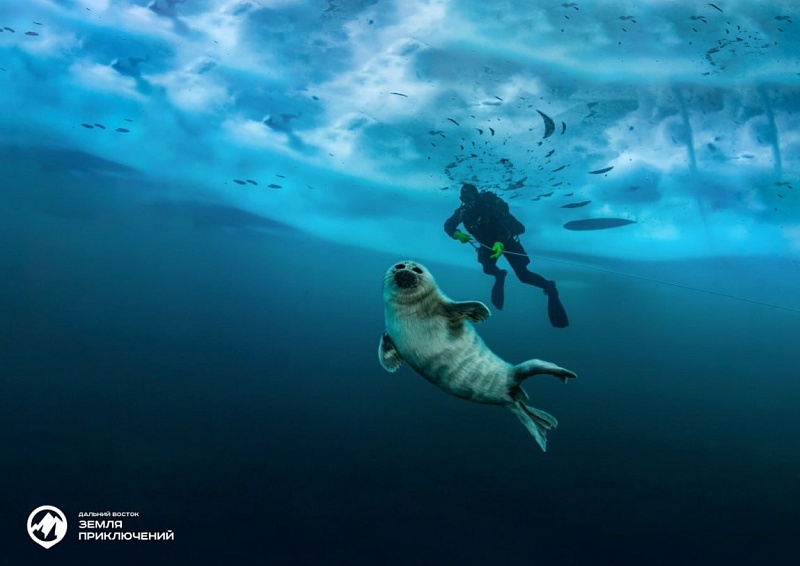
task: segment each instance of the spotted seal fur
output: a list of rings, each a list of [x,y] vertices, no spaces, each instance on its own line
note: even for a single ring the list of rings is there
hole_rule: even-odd
[[[504,406],[514,413],[531,434],[542,449],[546,451],[546,432],[558,425],[556,419],[548,413],[525,405],[528,397],[520,385],[524,379],[538,374],[550,374],[566,382],[577,374],[551,363],[534,358],[517,365],[509,364],[491,351],[476,332],[472,324],[486,320],[490,315],[489,309],[479,301],[454,302],[441,292],[430,272],[422,265],[413,261],[401,261],[387,270],[383,280],[386,331],[381,338],[379,348],[379,362],[389,372],[396,372],[403,361],[423,377],[451,395],[474,402]]]

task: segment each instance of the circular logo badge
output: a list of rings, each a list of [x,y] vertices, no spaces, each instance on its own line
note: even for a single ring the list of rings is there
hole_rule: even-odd
[[[27,523],[27,530],[32,540],[47,550],[65,538],[67,530],[67,523],[65,515],[57,508],[53,506],[45,505],[37,508],[29,515]]]

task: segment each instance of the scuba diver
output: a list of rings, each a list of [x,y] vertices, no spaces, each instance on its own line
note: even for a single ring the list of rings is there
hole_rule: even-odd
[[[519,241],[518,236],[525,232],[525,226],[511,214],[507,203],[494,193],[484,190],[479,192],[475,185],[466,183],[461,187],[460,198],[462,204],[444,224],[444,230],[451,237],[463,243],[469,243],[474,239],[481,245],[477,247],[478,261],[482,266],[484,273],[496,277],[491,293],[492,304],[501,311],[504,304],[504,283],[508,271],[497,267],[497,261],[504,252],[506,258],[520,282],[541,288],[548,297],[548,315],[552,326],[559,328],[567,327],[569,323],[566,312],[559,299],[555,281],[549,280],[527,269],[530,259]],[[457,228],[461,222],[469,233],[462,232]]]

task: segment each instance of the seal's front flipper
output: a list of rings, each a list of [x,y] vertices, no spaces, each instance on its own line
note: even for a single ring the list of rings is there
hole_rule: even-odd
[[[543,451],[546,451],[546,433],[557,426],[557,420],[551,415],[543,411],[528,406],[518,400],[513,404],[506,405],[508,409],[517,416],[520,421],[532,435]]]
[[[396,371],[400,366],[402,362],[402,358],[394,343],[388,333],[384,332],[381,338],[379,346],[379,360],[383,368],[392,373]]]
[[[442,305],[446,316],[454,322],[460,322],[464,320],[468,320],[472,322],[480,322],[488,319],[491,314],[486,305],[478,301],[466,301],[462,302],[450,302]]]
[[[570,378],[574,378],[578,377],[575,373],[550,362],[536,359],[532,359],[517,365],[513,368],[514,374],[514,378],[517,384],[521,383],[525,379],[534,375],[543,374],[547,374],[555,376],[565,383]]]

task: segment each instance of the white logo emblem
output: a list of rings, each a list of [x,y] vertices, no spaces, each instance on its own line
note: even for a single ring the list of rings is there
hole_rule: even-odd
[[[65,537],[67,530],[67,523],[65,515],[57,508],[49,505],[45,505],[37,508],[29,515],[27,525],[28,532],[33,541],[46,549],[50,548],[59,542]]]

